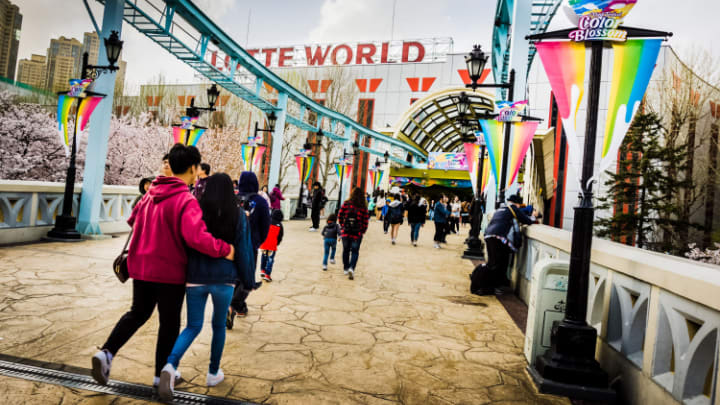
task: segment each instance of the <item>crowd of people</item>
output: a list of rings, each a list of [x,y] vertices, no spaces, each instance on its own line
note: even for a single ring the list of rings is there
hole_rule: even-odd
[[[207,386],[215,386],[225,379],[220,365],[227,331],[232,329],[236,318],[248,315],[247,297],[263,283],[256,281],[256,268],[260,258],[260,278],[266,282],[272,282],[272,270],[284,235],[281,188],[277,183],[269,193],[267,185],[261,187],[255,174],[250,171],[243,172],[235,182],[225,173],[211,173],[211,166],[203,161],[196,147],[177,144],[163,158],[159,176],[141,179],[139,186],[140,196],[135,200],[128,224],[132,227],[127,258],[128,272],[133,284],[131,309],[121,317],[100,349],[92,358],[92,375],[99,384],[107,384],[113,358],[157,308],[159,316],[153,384],[162,400],[172,400],[175,383],[180,380],[179,364],[183,356],[202,329],[208,296],[213,302],[211,352],[206,381]],[[351,281],[356,276],[361,245],[371,218],[382,221],[385,234],[390,233],[391,245],[397,244],[401,227],[407,220],[411,244],[417,248],[421,230],[429,220],[435,225],[434,247],[439,250],[449,234],[457,234],[470,220],[470,205],[456,197],[443,196],[429,202],[418,194],[410,195],[398,187],[392,187],[387,193],[379,189],[368,195],[359,188],[354,188],[335,214],[328,215],[321,233],[323,250],[322,271],[334,264],[338,241],[342,243],[343,274]],[[506,206],[496,212],[485,231],[489,261],[479,274],[481,286],[473,289],[479,294],[490,294],[505,283],[504,275],[511,255],[519,246],[519,224],[533,223],[537,214],[531,207],[521,207],[519,196],[511,196]],[[311,231],[318,231],[327,200],[325,190],[316,181],[306,203],[311,209]],[[186,300],[187,324],[180,333],[181,309]]]

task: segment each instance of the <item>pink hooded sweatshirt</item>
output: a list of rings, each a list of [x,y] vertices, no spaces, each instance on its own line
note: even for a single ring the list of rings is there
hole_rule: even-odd
[[[207,230],[203,220],[200,206],[196,198],[190,193],[186,184],[178,178],[161,176],[153,181],[152,186],[133,210],[128,222],[133,228],[133,235],[129,246],[128,261],[129,274],[131,278],[144,281],[172,284],[186,284],[187,248],[191,248],[209,256],[217,258],[224,257],[230,253],[230,245],[219,239],[215,239]]]

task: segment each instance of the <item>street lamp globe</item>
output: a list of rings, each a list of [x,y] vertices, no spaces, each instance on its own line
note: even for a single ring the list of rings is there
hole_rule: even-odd
[[[277,119],[277,117],[274,111],[273,111],[267,116],[267,120],[268,126],[270,129],[274,129]]]
[[[484,70],[488,58],[485,54],[481,49],[481,46],[477,44],[473,46],[473,49],[465,58],[469,76],[472,84],[477,84]]]
[[[461,92],[459,97],[456,100],[458,113],[461,118],[461,119],[467,115],[469,111],[470,107],[470,102],[469,98],[465,92]]]
[[[219,96],[220,92],[217,87],[214,83],[207,91],[208,104],[212,109],[215,105]]]
[[[124,42],[119,39],[119,35],[118,31],[112,31],[110,37],[104,39],[104,42],[106,53],[107,58],[110,66],[114,66],[118,60],[122,49],[123,43]]]

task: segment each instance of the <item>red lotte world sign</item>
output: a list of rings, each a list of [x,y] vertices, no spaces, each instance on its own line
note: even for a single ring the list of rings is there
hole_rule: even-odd
[[[275,47],[247,49],[250,54],[268,67],[304,67],[334,65],[363,65],[401,63],[445,62],[448,54],[452,52],[452,38],[432,38],[434,39],[356,43],[352,44],[348,43],[321,45],[304,45],[285,47]],[[218,51],[209,52],[209,61],[212,65],[221,70],[229,70],[230,64],[230,57]]]

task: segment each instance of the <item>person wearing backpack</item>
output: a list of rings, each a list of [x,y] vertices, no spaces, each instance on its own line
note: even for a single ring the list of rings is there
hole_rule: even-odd
[[[327,223],[320,234],[323,236],[324,252],[322,268],[325,272],[327,270],[328,256],[330,256],[330,263],[335,265],[335,257],[337,241],[340,237],[341,229],[337,222],[337,215],[331,214],[327,219]]]
[[[399,194],[393,194],[393,201],[389,204],[388,213],[388,221],[391,226],[391,241],[392,245],[395,245],[400,226],[403,222],[405,208],[403,203],[402,198]]]
[[[522,234],[520,228],[522,224],[529,225],[535,223],[535,216],[538,212],[533,212],[531,216],[527,216],[519,207],[522,203],[522,198],[518,195],[511,195],[508,199],[506,204],[494,213],[484,233],[488,256],[486,267],[487,274],[482,276],[483,281],[474,293],[481,295],[488,295],[500,292],[499,287],[507,284],[507,271],[511,254],[519,249],[522,242]]]
[[[257,264],[258,250],[267,237],[270,226],[270,212],[266,200],[258,194],[259,186],[257,178],[254,172],[246,171],[241,174],[238,185],[238,202],[244,210],[249,220],[249,227],[251,235],[251,240],[254,256],[254,263]],[[226,322],[228,329],[232,329],[234,319],[236,315],[242,317],[247,316],[248,310],[246,300],[251,290],[244,289],[243,286],[238,285],[235,290]],[[255,267],[252,268],[254,273]]]
[[[353,280],[359,255],[359,250],[363,236],[367,230],[369,221],[368,212],[363,191],[357,187],[352,190],[350,199],[344,202],[338,214],[338,222],[341,226],[341,234],[343,245],[343,260],[344,274],[348,275],[350,280]]]
[[[205,178],[204,189],[199,198],[203,221],[211,235],[235,246],[235,260],[232,262],[207,256],[192,249],[188,249],[187,276],[185,286],[187,317],[187,325],[175,342],[166,364],[161,371],[158,392],[161,399],[169,402],[173,397],[176,371],[183,356],[191,344],[202,330],[206,303],[209,295],[213,303],[212,332],[209,369],[206,378],[206,385],[210,387],[218,385],[225,378],[220,366],[225,340],[225,314],[232,297],[235,283],[239,281],[247,288],[251,288],[254,281],[253,254],[248,229],[248,222],[243,210],[236,204],[231,177],[224,173],[218,173]]]
[[[196,147],[176,143],[168,153],[168,163],[173,176],[160,176],[154,180],[146,195],[135,207],[127,222],[133,229],[127,259],[129,276],[133,279],[131,309],[120,318],[100,350],[91,358],[93,379],[102,385],[107,385],[113,359],[139,328],[145,324],[157,308],[159,315],[159,325],[155,355],[155,368],[153,385],[158,385],[162,369],[165,364],[180,330],[181,312],[185,295],[186,274],[188,262],[188,247],[211,257],[229,259],[228,263],[235,259],[235,249],[232,245],[208,232],[199,203],[189,191],[188,186],[194,182],[202,158]]]
[[[273,210],[271,214],[271,223],[267,237],[263,243],[259,248],[262,250],[261,266],[261,278],[268,282],[272,282],[271,274],[278,247],[282,240],[284,235],[284,229],[282,224],[283,218],[283,214],[281,210]]]

